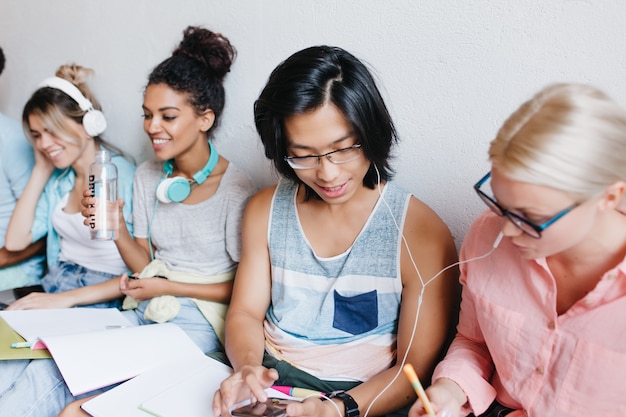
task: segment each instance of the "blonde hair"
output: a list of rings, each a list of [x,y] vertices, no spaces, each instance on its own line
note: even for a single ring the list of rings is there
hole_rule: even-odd
[[[74,63],[74,64],[63,65],[58,68],[54,76],[68,80],[78,88],[81,92],[91,103],[95,109],[102,110],[102,109],[98,101],[92,93],[87,84],[87,80],[94,75],[94,70],[89,68],[83,67]]]
[[[26,132],[30,135],[29,115],[37,116],[42,122],[48,131],[67,142],[77,144],[78,131],[71,125],[66,122],[67,117],[82,125],[83,118],[86,113],[75,100],[61,90],[51,87],[41,87],[35,91],[24,107],[22,119]],[[94,70],[75,64],[61,65],[56,71],[55,76],[65,79],[77,87],[80,91],[91,103],[94,109],[102,110],[101,106],[87,85],[88,78],[94,74]],[[93,138],[97,143],[103,145],[119,154],[123,154],[120,149],[104,141],[98,136]]]
[[[490,145],[489,154],[492,165],[514,180],[550,187],[570,193],[581,201],[599,195],[609,186],[619,180],[626,180],[626,111],[597,88],[579,84],[555,84],[546,87],[525,103],[507,119]]]

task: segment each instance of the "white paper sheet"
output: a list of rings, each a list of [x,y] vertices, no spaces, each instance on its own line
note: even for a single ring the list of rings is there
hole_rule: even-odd
[[[108,309],[98,308],[66,308],[62,309],[49,309],[0,311],[0,317],[21,336],[29,342],[47,336],[54,336],[103,330],[112,326],[132,326],[131,322],[118,310],[113,308]]]
[[[231,374],[232,369],[218,361],[204,355],[190,355],[186,357],[178,358],[151,369],[132,379],[84,403],[81,408],[94,417],[148,417],[152,416],[163,417],[214,417],[212,411],[212,404],[213,396],[222,381]],[[268,387],[266,391],[270,397],[294,399]]]
[[[42,338],[62,374],[69,389],[74,396],[132,378],[147,370],[171,360],[173,358],[180,358],[203,353],[182,329],[172,323],[165,323],[106,330],[95,332],[57,336],[47,336]]]
[[[81,407],[94,417],[148,417],[152,415],[162,416],[211,417],[212,413],[211,401],[214,394],[222,380],[226,378],[233,371],[229,367],[200,353],[175,358],[157,367],[151,369],[95,398],[84,403]],[[142,405],[153,412],[150,413],[139,408]]]
[[[170,386],[155,393],[140,404],[140,408],[157,417],[174,417],[178,416],[195,417],[213,417],[212,408],[213,397],[221,382],[233,372],[231,368],[206,356],[202,364],[191,365],[186,372],[177,372],[178,377]]]

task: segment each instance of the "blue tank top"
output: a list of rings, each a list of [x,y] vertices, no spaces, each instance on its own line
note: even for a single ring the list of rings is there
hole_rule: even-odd
[[[304,235],[298,216],[296,204],[297,185],[283,180],[275,191],[269,223],[269,242],[272,280],[271,303],[266,315],[265,331],[268,352],[322,379],[363,381],[389,367],[395,358],[395,346],[402,287],[400,270],[401,234],[398,229],[402,230],[410,195],[389,181],[383,189],[382,194],[352,246],[342,254],[327,258],[317,256]]]

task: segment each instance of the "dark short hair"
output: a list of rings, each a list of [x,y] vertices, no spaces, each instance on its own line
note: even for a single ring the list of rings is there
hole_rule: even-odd
[[[1,47],[0,48],[0,75],[3,71],[5,66],[5,56]]]
[[[364,154],[371,164],[363,182],[364,186],[373,189],[379,180],[374,167],[379,170],[381,180],[388,180],[394,174],[389,164],[391,148],[397,141],[397,134],[392,120],[379,90],[371,73],[361,61],[348,52],[338,47],[328,46],[313,46],[297,52],[278,65],[271,74],[259,97],[254,104],[255,125],[265,149],[265,154],[281,175],[298,183],[302,183],[298,178],[295,172],[284,159],[287,154],[288,139],[285,134],[284,121],[288,117],[305,113],[319,108],[328,103],[332,103],[343,115],[351,125]],[[315,197],[315,193],[307,187],[306,198]]]

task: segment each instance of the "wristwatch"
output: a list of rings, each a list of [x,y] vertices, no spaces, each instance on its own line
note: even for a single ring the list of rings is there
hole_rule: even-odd
[[[343,403],[345,408],[345,417],[360,417],[359,409],[358,405],[354,399],[354,398],[344,391],[340,390],[341,391],[335,391],[329,394],[328,398],[336,398],[340,399]]]

